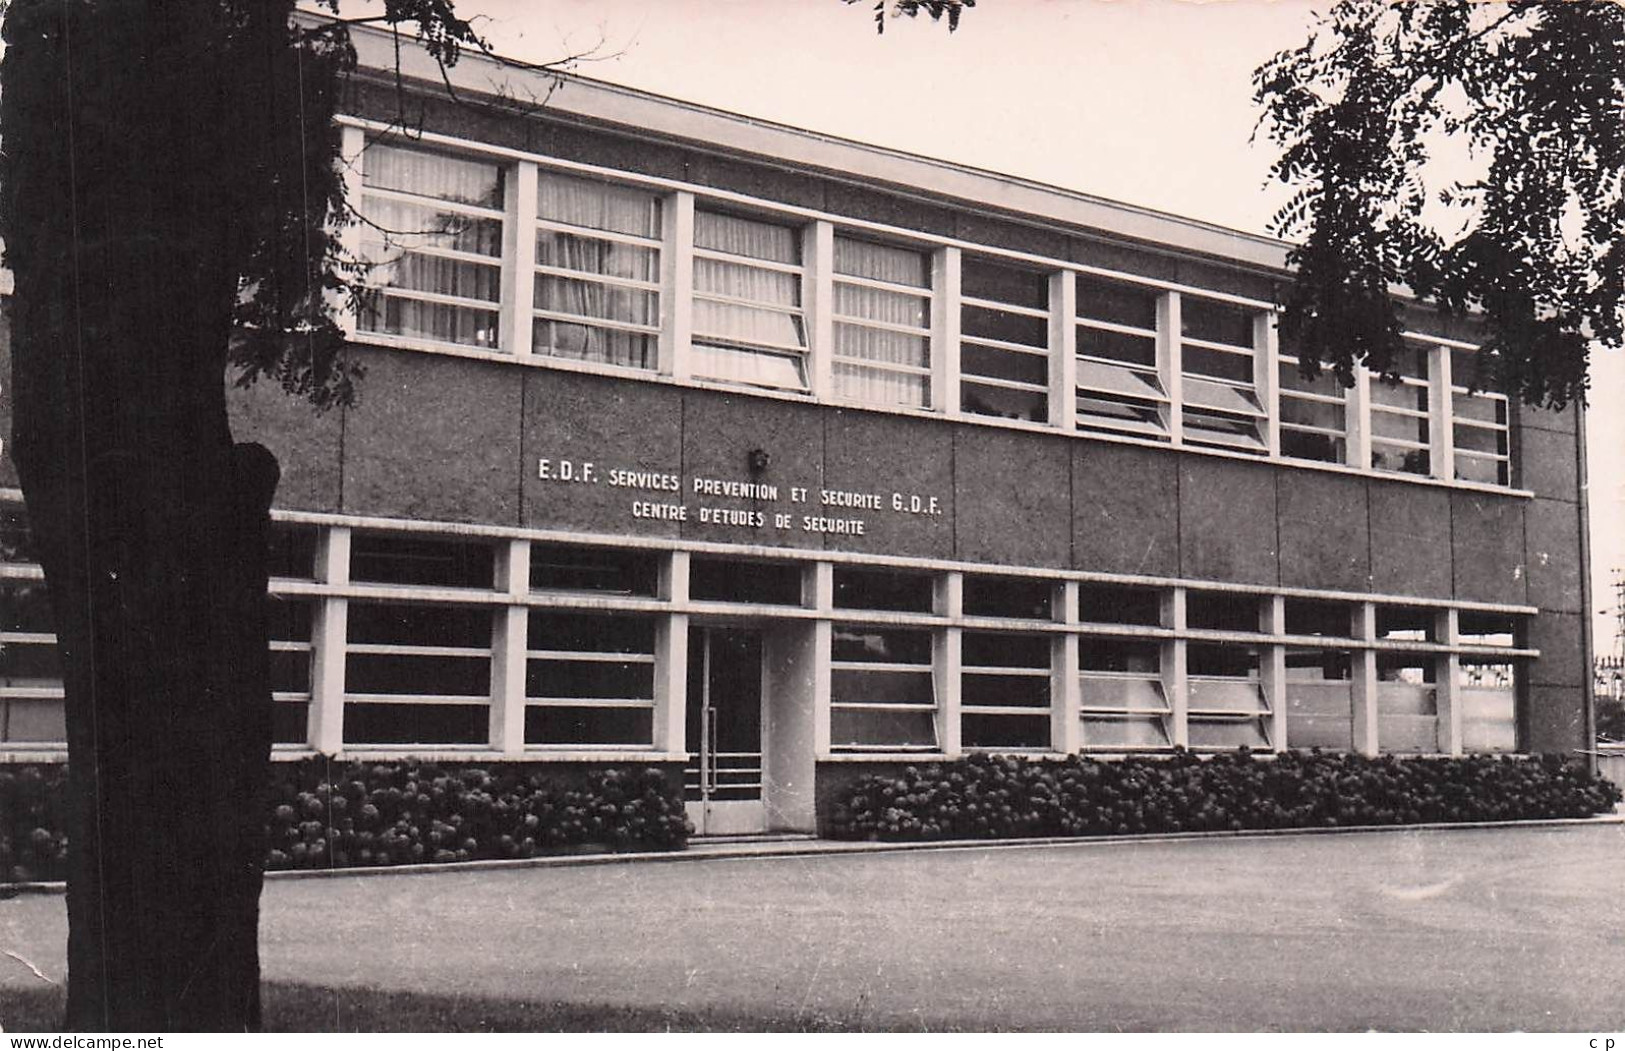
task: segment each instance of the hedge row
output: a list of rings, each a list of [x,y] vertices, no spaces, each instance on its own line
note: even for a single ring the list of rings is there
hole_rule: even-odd
[[[518,767],[468,767],[414,762],[336,763],[315,759],[275,765],[269,793],[267,869],[308,869],[531,857],[592,844],[618,850],[678,849],[691,833],[679,787],[658,768],[539,772]],[[61,804],[65,797],[65,766],[0,768],[0,882],[64,878],[67,847]]]
[[[907,767],[900,776],[873,776],[857,779],[835,803],[829,832],[835,838],[885,840],[974,839],[1543,819],[1588,816],[1608,810],[1622,798],[1619,788],[1558,757],[1368,758],[1344,753],[1290,752],[1262,759],[1244,750],[1203,759],[1183,750],[1168,758],[1134,757],[1106,762],[1075,756],[1057,760],[977,755],[964,760]]]

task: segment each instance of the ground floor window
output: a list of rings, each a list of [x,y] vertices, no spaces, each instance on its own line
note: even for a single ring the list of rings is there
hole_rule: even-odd
[[[491,608],[478,606],[354,602],[349,606],[345,672],[344,740],[346,744],[452,746],[485,745],[488,739],[491,680]]]
[[[719,765],[736,760],[765,777],[770,740],[815,756],[941,754],[963,751],[1094,752],[1312,748],[1406,754],[1513,752],[1522,744],[1519,682],[1530,627],[1519,610],[1272,595],[1262,591],[939,571],[925,567],[732,557],[714,548],[688,554],[649,547],[377,531],[282,523],[273,533],[268,617],[273,739],[279,748],[398,753],[467,748],[499,753],[693,752],[693,697],[722,724],[752,710],[758,743],[713,747]],[[62,675],[39,566],[17,561],[25,536],[8,540],[14,560],[0,563],[0,752],[65,748]],[[716,644],[752,640],[750,654],[695,680],[694,632]]]
[[[602,616],[534,610],[529,613],[524,741],[527,745],[558,746],[649,747],[653,738],[655,655],[655,624],[652,617]]]
[[[1261,685],[1259,649],[1253,646],[1193,644],[1188,648],[1188,731],[1191,748],[1230,749],[1245,745],[1262,749],[1270,746],[1269,724],[1270,708]]]
[[[968,749],[1046,750],[1050,747],[1051,645],[1048,635],[969,631],[962,635],[961,730],[962,745]]]
[[[937,705],[933,666],[933,632],[926,630],[835,625],[832,635],[830,707],[830,747],[843,751],[933,751],[937,749]]]
[[[1090,749],[1128,749],[1163,748],[1172,744],[1171,713],[1162,678],[1162,643],[1118,638],[1083,637],[1079,640],[1079,660],[1083,748]]]

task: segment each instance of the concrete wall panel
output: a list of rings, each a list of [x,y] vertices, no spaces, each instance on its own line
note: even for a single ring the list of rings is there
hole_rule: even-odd
[[[1182,575],[1202,579],[1262,585],[1277,585],[1279,574],[1275,467],[1216,458],[1192,456],[1182,458],[1179,467],[1179,504]]]
[[[680,522],[652,515],[652,507],[681,504],[681,395],[672,388],[544,369],[525,369],[522,452],[522,522],[528,527],[671,537],[679,536]],[[592,482],[579,481],[583,464],[593,464]],[[540,460],[549,460],[548,478],[541,478]],[[663,486],[675,481],[677,490]]]
[[[1536,499],[1526,508],[1526,564],[1528,568],[1528,601],[1544,609],[1577,613],[1582,611],[1579,543],[1580,525],[1578,504]]]
[[[955,213],[947,208],[889,195],[869,189],[826,179],[825,196],[829,210],[844,216],[949,237],[955,236]]]
[[[971,213],[961,212],[956,214],[956,236],[969,242],[1062,259],[1070,248],[1067,236],[1055,230]]]
[[[1527,569],[1525,562],[1524,513],[1526,502],[1519,498],[1467,492],[1452,492],[1451,497],[1452,541],[1456,597],[1473,601],[1521,604],[1527,602]]]
[[[519,524],[520,421],[523,381],[510,366],[428,354],[363,350],[361,357],[368,370],[360,403],[346,413],[344,438],[343,511],[354,514],[504,525]]]
[[[285,392],[275,381],[261,381],[249,389],[227,388],[229,421],[234,439],[239,442],[259,442],[271,450],[280,463],[282,475],[273,501],[278,508],[322,512],[336,512],[341,506],[342,437],[344,408],[319,413],[308,401]],[[360,398],[364,405],[374,398],[371,374],[362,380]]]
[[[1074,444],[1073,467],[1073,530],[1074,568],[1087,571],[1175,577],[1179,573],[1178,455],[1169,451],[1082,441]]]
[[[1367,486],[1364,479],[1310,471],[1281,471],[1278,477],[1282,586],[1367,591],[1371,582],[1371,541]]]
[[[877,497],[882,508],[854,510],[820,507],[797,510],[797,514],[862,517],[866,526],[863,535],[830,534],[825,537],[826,547],[839,550],[948,559],[954,554],[954,484],[953,425],[946,422],[904,418],[856,410],[837,410],[824,414],[825,488],[843,493],[858,493]]]
[[[1521,470],[1517,480],[1520,486],[1548,498],[1572,501],[1577,499],[1578,474],[1577,443],[1574,435],[1551,430],[1527,428],[1518,436],[1521,449]]]
[[[1529,626],[1528,645],[1541,651],[1541,658],[1528,663],[1527,680],[1535,686],[1574,687],[1589,686],[1591,675],[1584,659],[1581,614],[1545,612],[1532,619]]]
[[[1539,409],[1525,405],[1516,405],[1513,410],[1521,428],[1553,431],[1573,435],[1577,429],[1578,410],[1572,405],[1561,411]]]
[[[1071,566],[1071,449],[1067,438],[1009,432],[991,428],[961,426],[954,433],[956,534],[956,557],[966,561],[1062,568]]]
[[[822,533],[803,531],[800,520],[802,514],[817,513],[815,506],[793,501],[790,487],[802,487],[815,496],[823,486],[823,409],[797,403],[710,391],[687,391],[683,397],[683,468],[688,520],[681,526],[683,539],[821,549],[824,545]],[[777,501],[696,493],[694,485],[696,478],[776,486]],[[761,525],[742,525],[701,520],[713,512],[760,513]],[[782,530],[774,525],[774,513],[790,514],[794,527]],[[752,454],[756,449],[766,454],[768,462],[760,471],[752,467]]]
[[[1528,701],[1523,717],[1523,749],[1528,752],[1570,754],[1576,749],[1590,747],[1586,740],[1584,694],[1574,688],[1532,687],[1528,692]]]
[[[1448,492],[1395,481],[1373,480],[1368,483],[1371,530],[1372,590],[1379,593],[1438,598],[1450,597],[1452,587],[1450,502]]]

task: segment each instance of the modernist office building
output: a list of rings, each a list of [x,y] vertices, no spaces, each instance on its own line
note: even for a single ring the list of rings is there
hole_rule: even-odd
[[[701,832],[814,828],[820,790],[862,771],[984,750],[1040,755],[1317,747],[1373,754],[1564,751],[1587,745],[1590,667],[1583,638],[1583,451],[1577,412],[1540,413],[1470,389],[1472,332],[1415,309],[1400,382],[1303,380],[1271,312],[1286,250],[1279,241],[575,78],[528,116],[479,109],[481,96],[540,97],[548,86],[471,55],[451,71],[459,103],[420,54],[405,54],[412,132],[401,133],[390,38],[357,32],[364,66],[342,125],[353,195],[370,222],[350,228],[357,251],[383,264],[354,326],[353,356],[367,368],[359,405],[320,416],[269,386],[234,395],[237,435],[269,444],[283,461],[274,570],[277,753],[663,765],[683,774]],[[11,564],[0,686],[0,746],[12,759],[60,757],[61,702],[31,565]]]

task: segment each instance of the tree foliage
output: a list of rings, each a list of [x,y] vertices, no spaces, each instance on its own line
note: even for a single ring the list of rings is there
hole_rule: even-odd
[[[935,22],[946,18],[950,32],[957,29],[964,10],[975,6],[976,0],[873,0],[873,13],[877,31],[883,33],[888,18],[911,17],[926,14]],[[848,4],[856,3],[860,0],[843,0]]]
[[[1481,311],[1486,326],[1476,375],[1456,380],[1554,408],[1584,399],[1589,349],[1621,347],[1625,318],[1625,6],[1607,2],[1393,3],[1384,0],[1343,0],[1321,19],[1304,46],[1279,53],[1254,72],[1255,99],[1263,108],[1259,128],[1283,150],[1271,173],[1294,190],[1273,221],[1278,234],[1301,242],[1288,255],[1294,274],[1282,304],[1281,333],[1311,374],[1328,367],[1349,385],[1357,362],[1392,375],[1403,331],[1390,293],[1396,285],[1451,312]],[[1473,174],[1441,187],[1429,183],[1440,161],[1467,152]]]

